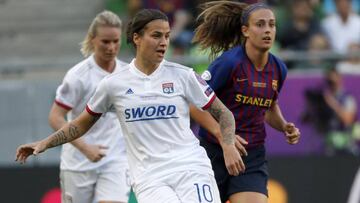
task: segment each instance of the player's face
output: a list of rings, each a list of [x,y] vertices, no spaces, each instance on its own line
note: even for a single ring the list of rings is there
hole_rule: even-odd
[[[135,58],[140,58],[147,61],[152,64],[158,64],[164,59],[165,53],[169,45],[170,29],[169,23],[167,21],[159,19],[160,20],[154,20],[148,23],[145,28],[143,35],[134,34],[134,41],[137,47],[137,57]]]
[[[97,28],[97,32],[95,37],[93,38],[92,43],[94,47],[94,51],[95,57],[103,61],[108,62],[114,60],[118,53],[121,42],[121,31],[119,28],[102,26]]]
[[[257,49],[264,51],[268,51],[271,47],[275,39],[276,31],[275,21],[275,17],[272,11],[268,9],[259,9],[250,14],[248,25],[249,26],[242,26],[242,31],[247,41],[246,43],[250,43],[251,45]]]

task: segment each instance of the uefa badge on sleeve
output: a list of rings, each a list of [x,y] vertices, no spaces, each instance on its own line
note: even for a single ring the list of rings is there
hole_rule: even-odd
[[[175,93],[174,92],[174,87],[173,83],[163,83],[162,86],[163,92],[167,94]]]

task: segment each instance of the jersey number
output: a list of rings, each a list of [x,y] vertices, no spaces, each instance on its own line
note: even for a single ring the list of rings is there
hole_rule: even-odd
[[[213,202],[213,198],[210,186],[206,184],[203,184],[202,186],[197,183],[193,184],[195,185],[197,192],[199,200],[199,203],[206,202]]]

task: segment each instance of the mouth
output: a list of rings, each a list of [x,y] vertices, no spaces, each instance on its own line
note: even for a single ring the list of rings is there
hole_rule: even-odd
[[[105,55],[109,57],[114,57],[116,55],[113,53],[106,53]]]
[[[272,41],[271,37],[267,36],[265,37],[263,37],[262,40],[267,43],[271,42]]]
[[[156,52],[162,56],[164,56],[165,52],[165,50],[159,49],[161,50],[156,50]]]

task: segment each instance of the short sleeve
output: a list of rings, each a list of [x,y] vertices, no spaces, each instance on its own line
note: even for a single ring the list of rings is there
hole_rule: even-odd
[[[211,63],[207,71],[206,71],[200,76],[205,80],[216,93],[219,89],[221,89],[226,85],[227,79],[228,78],[230,78],[231,73],[234,67],[233,61],[232,63],[231,60],[226,60],[227,57],[221,56],[215,60]]]
[[[191,70],[189,74],[188,81],[185,88],[186,90],[185,95],[188,100],[196,106],[205,109],[207,109],[211,104],[216,97],[216,96],[212,88],[208,85],[206,81],[202,79],[199,75],[192,70]]]
[[[89,114],[93,115],[98,116],[102,114],[107,112],[111,108],[111,104],[110,97],[107,85],[107,81],[108,80],[104,79],[99,83],[95,92],[87,104],[86,109]]]
[[[82,97],[83,99],[83,93],[84,91],[82,90],[83,86],[80,80],[79,80],[73,75],[69,72],[65,75],[65,76],[61,85],[57,88],[56,93],[55,103],[56,103],[60,106],[68,110],[71,110],[75,105],[76,107],[78,102]]]
[[[280,61],[280,63],[278,64],[280,64],[279,68],[280,78],[278,92],[280,92],[283,86],[285,79],[286,81],[287,71],[287,67],[284,62]]]

